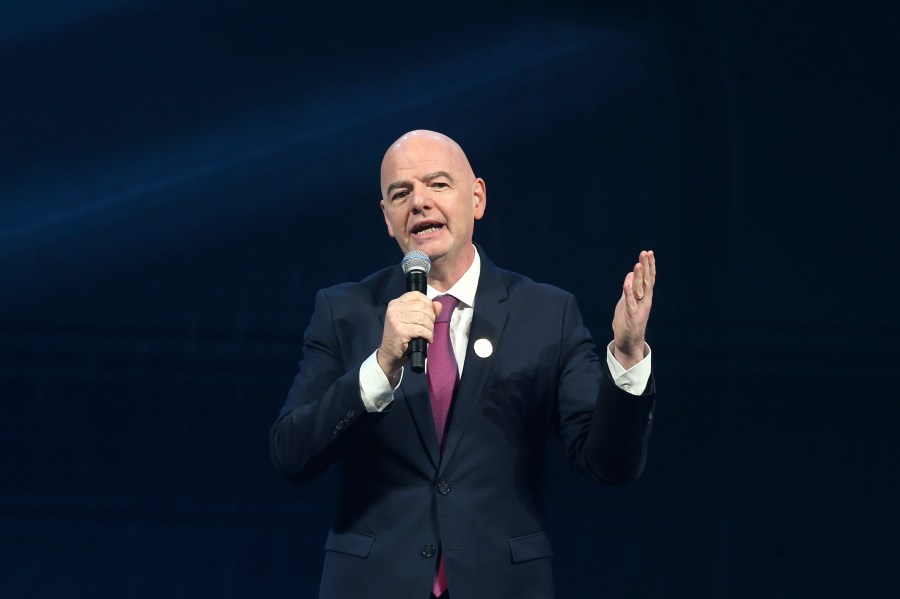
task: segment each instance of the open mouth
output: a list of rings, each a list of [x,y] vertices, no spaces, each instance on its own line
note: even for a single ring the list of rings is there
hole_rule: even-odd
[[[412,230],[412,235],[422,235],[432,233],[444,228],[444,224],[436,222],[422,222],[415,226]]]

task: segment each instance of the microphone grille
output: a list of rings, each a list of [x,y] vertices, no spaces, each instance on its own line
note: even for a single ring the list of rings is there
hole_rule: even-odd
[[[428,256],[423,252],[416,250],[414,250],[407,253],[404,257],[401,263],[402,269],[405,274],[415,270],[422,271],[426,274],[429,273],[431,266],[431,262]]]

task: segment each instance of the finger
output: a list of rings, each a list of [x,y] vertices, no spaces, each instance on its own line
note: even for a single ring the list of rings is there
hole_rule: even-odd
[[[407,311],[401,312],[398,324],[403,324],[413,326],[423,326],[433,328],[435,320],[435,316],[433,307],[429,306],[426,310],[416,307]]]
[[[432,301],[432,306],[435,320],[439,317],[441,312],[443,309],[443,304],[440,302],[436,301]]]
[[[420,306],[391,306],[388,311],[385,318],[385,329],[395,332],[393,334],[405,339],[411,335],[409,331],[411,327],[421,327],[429,330],[433,330],[435,318],[433,307],[429,306],[423,311]]]
[[[643,300],[645,292],[644,285],[644,270],[643,266],[640,262],[635,265],[633,275],[633,295],[635,300],[639,301]]]
[[[648,295],[652,295],[655,282],[655,258],[651,249],[646,251],[642,251],[640,260],[642,265],[643,275],[643,289],[645,299]]]
[[[629,310],[633,310],[637,308],[637,301],[634,295],[634,283],[635,273],[631,272],[626,275],[623,286],[623,295],[625,300],[626,306]]]
[[[412,291],[406,293],[399,297],[396,301],[401,304],[406,305],[418,305],[427,310],[432,302],[428,298],[426,295],[416,291]]]
[[[404,322],[398,324],[394,329],[395,338],[399,340],[404,345],[408,344],[413,339],[418,338],[422,338],[429,342],[432,340],[434,328],[432,323],[410,322]]]
[[[641,296],[644,297],[651,292],[653,284],[651,279],[650,266],[650,252],[645,250],[641,252],[640,261],[642,268],[642,281]]]
[[[418,338],[422,338],[428,343],[433,342],[434,331],[433,326],[431,327],[420,325],[411,325],[402,330],[407,344],[413,339]]]
[[[417,292],[410,292],[389,303],[389,309],[394,309],[400,314],[408,316],[414,314],[420,314],[427,315],[433,322],[435,315],[435,310],[432,301],[422,294]]]

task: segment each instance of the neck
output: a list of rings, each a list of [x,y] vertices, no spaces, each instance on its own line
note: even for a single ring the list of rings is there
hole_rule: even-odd
[[[444,256],[433,260],[430,272],[428,278],[428,283],[435,289],[440,292],[445,292],[458,282],[470,267],[474,261],[475,252],[474,247],[470,245],[465,253],[458,260],[450,261],[450,256]]]

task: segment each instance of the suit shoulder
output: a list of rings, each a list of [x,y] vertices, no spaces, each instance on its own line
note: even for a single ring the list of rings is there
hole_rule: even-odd
[[[544,298],[548,300],[566,301],[573,297],[571,293],[559,287],[550,284],[538,282],[524,275],[510,271],[498,269],[511,297],[519,295],[537,298]]]
[[[389,290],[392,284],[396,284],[397,276],[397,267],[388,267],[371,274],[360,281],[352,282],[343,282],[321,289],[320,293],[328,298],[330,303],[342,303],[356,301],[377,302],[381,298],[390,296]]]

